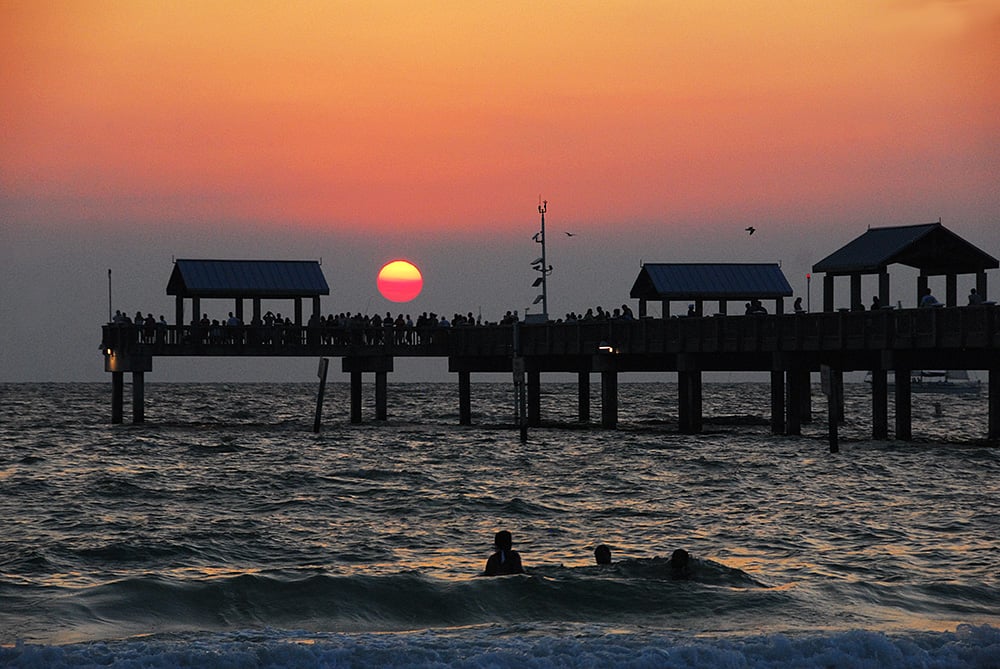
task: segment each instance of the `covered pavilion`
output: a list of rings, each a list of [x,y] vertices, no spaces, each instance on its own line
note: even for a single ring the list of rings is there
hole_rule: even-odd
[[[302,299],[312,299],[312,315],[318,318],[320,314],[320,295],[329,295],[330,291],[319,263],[315,261],[176,259],[167,285],[166,294],[176,296],[175,324],[179,327],[184,325],[184,299],[190,299],[192,304],[192,318],[196,321],[201,311],[201,299],[231,299],[235,301],[233,310],[237,318],[244,322],[244,300],[252,300],[252,324],[261,323],[261,299],[289,299],[294,301],[294,324],[303,325]]]
[[[639,318],[647,316],[647,303],[651,300],[662,302],[662,316],[667,319],[670,315],[670,301],[680,301],[694,305],[694,313],[699,316],[704,315],[704,301],[718,300],[718,314],[726,315],[728,301],[751,302],[757,300],[774,300],[774,314],[784,313],[783,298],[794,294],[778,263],[644,263],[630,291],[630,297],[639,300]]]
[[[869,228],[866,232],[814,265],[812,269],[813,273],[824,273],[823,296],[823,311],[834,311],[834,283],[837,276],[850,276],[850,302],[852,310],[862,308],[861,281],[863,275],[877,274],[879,278],[878,298],[881,305],[890,306],[890,289],[888,266],[897,263],[919,269],[916,294],[918,305],[928,286],[928,277],[944,275],[946,279],[945,306],[958,306],[957,276],[961,274],[976,274],[976,290],[983,300],[987,299],[986,270],[1000,267],[998,260],[946,228],[940,222],[916,225]]]

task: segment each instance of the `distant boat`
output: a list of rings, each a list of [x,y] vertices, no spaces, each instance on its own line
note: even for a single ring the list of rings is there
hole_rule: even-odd
[[[911,393],[947,393],[951,394],[972,393],[979,393],[981,386],[981,380],[970,377],[968,370],[942,370],[938,371],[922,370],[913,370],[911,374]],[[888,388],[894,388],[894,375],[890,373],[888,377]],[[865,383],[872,383],[871,372],[868,372],[865,377]]]

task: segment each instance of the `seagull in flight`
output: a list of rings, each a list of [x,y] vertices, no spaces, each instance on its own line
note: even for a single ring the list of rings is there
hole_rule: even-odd
[[[567,232],[569,231],[564,231],[564,234],[568,237],[576,236],[575,235],[575,233]]]
[[[744,229],[750,234],[748,235],[753,235],[756,230],[753,226],[749,226]]]

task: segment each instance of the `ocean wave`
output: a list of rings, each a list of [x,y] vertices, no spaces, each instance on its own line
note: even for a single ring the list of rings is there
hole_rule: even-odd
[[[642,634],[603,627],[563,625],[556,629],[544,627],[486,627],[389,634],[320,634],[269,629],[216,634],[164,635],[92,643],[55,646],[22,643],[0,648],[0,665],[23,668],[108,667],[112,669],[251,666],[263,669],[282,667],[339,667],[366,666],[422,668],[465,667],[469,669],[531,666],[535,668],[612,666],[626,669],[707,667],[744,667],[756,669],[783,669],[791,665],[803,669],[837,667],[841,669],[932,667],[936,669],[993,669],[1000,654],[1000,629],[988,626],[959,625],[954,631],[889,634],[859,630],[843,632],[713,637],[674,634]]]
[[[497,579],[481,578],[446,580],[411,571],[388,575],[333,575],[320,571],[279,571],[193,578],[150,573],[83,588],[62,588],[58,598],[47,592],[39,606],[52,608],[70,636],[86,629],[126,630],[132,633],[148,630],[182,632],[200,630],[225,631],[257,626],[352,632],[377,632],[492,624],[529,624],[544,621],[598,622],[676,628],[693,618],[732,616],[778,610],[792,601],[788,592],[769,589],[741,571],[706,561],[699,561],[691,579],[676,581],[665,560],[626,560],[607,567],[540,567],[527,575]]]

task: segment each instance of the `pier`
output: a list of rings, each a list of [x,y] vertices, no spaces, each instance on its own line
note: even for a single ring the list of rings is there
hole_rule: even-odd
[[[541,374],[557,372],[576,374],[578,382],[578,420],[589,424],[591,376],[600,375],[600,426],[613,430],[618,424],[618,375],[628,372],[676,372],[678,429],[685,433],[701,432],[704,372],[765,372],[770,377],[770,428],[774,434],[797,435],[812,415],[811,374],[822,373],[829,415],[831,450],[836,450],[836,424],[843,419],[843,374],[858,371],[871,374],[872,439],[889,439],[888,401],[894,401],[894,438],[911,440],[911,372],[928,369],[976,370],[987,374],[988,440],[1000,439],[1000,307],[987,300],[986,272],[1000,263],[937,223],[926,225],[871,229],[812,268],[824,273],[822,312],[808,313],[798,307],[786,314],[783,300],[793,294],[777,263],[660,263],[643,265],[629,295],[638,301],[638,315],[560,321],[410,326],[389,322],[373,328],[352,320],[322,319],[320,298],[330,292],[318,263],[310,261],[176,260],[166,292],[175,297],[174,322],[110,323],[103,327],[101,348],[107,372],[112,375],[112,423],[124,422],[124,373],[132,374],[132,420],[144,421],[144,381],[156,357],[282,357],[340,358],[342,371],[350,375],[350,421],[362,423],[363,375],[374,374],[376,421],[389,416],[388,378],[398,357],[431,357],[446,360],[448,371],[458,376],[460,425],[471,424],[472,374],[509,372],[522,394],[517,404],[528,427],[541,425]],[[897,262],[917,268],[918,308],[891,308],[888,266]],[[203,300],[226,300],[233,306],[228,324],[198,318]],[[849,276],[852,308],[835,309],[834,290],[836,276]],[[861,276],[878,274],[878,293],[870,310],[861,305]],[[970,272],[977,278],[967,306],[958,306],[956,276]],[[264,300],[291,302],[291,316],[280,320],[261,313]],[[928,277],[938,275],[946,278],[946,302],[929,299]],[[679,300],[689,303],[686,316],[670,317],[670,302]],[[746,313],[730,315],[727,304],[746,300]],[[662,303],[661,317],[647,316],[650,301]],[[770,314],[760,300],[774,303]]]
[[[808,398],[810,374],[828,367],[835,379],[850,371],[872,372],[873,439],[888,438],[888,375],[895,377],[895,439],[910,440],[910,379],[912,370],[928,368],[981,370],[988,373],[989,439],[1000,437],[1000,308],[992,304],[967,307],[676,318],[651,318],[564,323],[437,327],[398,333],[393,328],[324,328],[316,326],[242,326],[222,329],[215,335],[197,326],[161,326],[148,333],[136,325],[105,325],[102,346],[107,371],[112,374],[112,422],[123,422],[123,373],[132,373],[133,422],[143,421],[143,381],[156,356],[284,356],[341,358],[342,371],[351,375],[351,422],[361,422],[362,375],[374,374],[377,419],[388,417],[387,381],[396,357],[432,357],[446,359],[449,371],[458,375],[460,424],[471,424],[471,374],[513,371],[522,364],[527,380],[529,425],[540,425],[541,374],[565,371],[579,375],[579,419],[590,420],[590,376],[599,373],[602,390],[601,426],[613,429],[617,423],[617,378],[622,372],[677,372],[679,430],[692,433],[701,431],[702,372],[716,371],[769,372],[771,383],[771,429],[775,434],[799,434],[804,417],[810,410],[801,398]],[[515,355],[515,328],[520,351]]]

